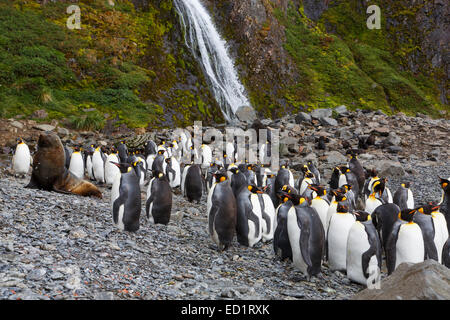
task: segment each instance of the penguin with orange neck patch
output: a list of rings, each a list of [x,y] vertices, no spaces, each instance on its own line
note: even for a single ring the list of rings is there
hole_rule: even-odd
[[[167,225],[170,220],[172,205],[172,191],[167,176],[163,172],[155,170],[157,171],[153,171],[153,177],[150,181],[147,189],[146,212],[147,218],[152,222],[156,224],[162,224]]]
[[[416,213],[416,209],[405,209],[398,214],[398,219],[395,223],[387,240],[385,251],[386,251],[386,263],[389,276],[402,262],[419,263],[424,261],[425,253],[425,247],[421,229],[413,220]]]
[[[288,197],[287,192],[290,186],[286,185],[285,191],[281,191],[277,192],[277,196],[281,204],[277,207],[276,212],[276,224],[273,241],[273,248],[276,256],[283,260],[286,259],[292,260],[292,250],[289,239],[288,232],[288,226],[287,224],[288,214],[291,210],[295,212],[295,208],[293,204]]]
[[[245,246],[252,247],[262,239],[262,213],[263,209],[259,201],[258,195],[264,192],[254,184],[248,184],[246,189],[242,187],[236,199],[237,207],[237,222],[236,227],[237,235],[237,239],[239,243]]]

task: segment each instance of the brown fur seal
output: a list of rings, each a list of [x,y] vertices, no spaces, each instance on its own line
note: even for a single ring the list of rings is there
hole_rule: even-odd
[[[96,186],[89,182],[77,178],[69,171],[65,168],[65,154],[63,146],[59,138],[56,134],[50,132],[46,132],[39,135],[38,146],[38,150],[33,158],[33,169],[30,182],[25,188],[34,188],[63,193],[71,193],[83,196],[94,196],[102,198],[102,193]]]

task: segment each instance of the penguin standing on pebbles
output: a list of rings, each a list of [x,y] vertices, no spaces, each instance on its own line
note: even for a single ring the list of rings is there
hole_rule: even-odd
[[[106,185],[111,186],[114,182],[115,178],[117,174],[120,174],[120,169],[113,163],[119,163],[119,160],[118,153],[116,153],[114,149],[112,149],[110,154],[108,154],[105,164],[105,181]]]
[[[208,194],[207,203],[207,210],[209,233],[212,239],[218,247],[220,251],[226,250],[231,244],[236,230],[237,216],[237,209],[236,200],[230,185],[230,182],[227,176],[226,172],[216,172],[215,177],[217,182],[213,185]]]
[[[237,235],[237,239],[239,243],[245,246],[252,247],[262,239],[262,208],[257,195],[263,193],[260,188],[254,185],[248,185],[246,189],[242,187],[236,199],[237,209],[237,222],[236,227]]]
[[[288,233],[290,243],[292,250],[292,258],[294,266],[309,278],[318,275],[321,271],[322,257],[325,244],[325,233],[321,222],[316,210],[310,207],[305,197],[291,193],[286,195],[294,205],[295,210],[289,210],[287,219]]]
[[[77,178],[82,179],[83,179],[84,175],[85,168],[84,167],[84,161],[82,153],[82,148],[78,147],[75,147],[73,153],[72,151],[69,167],[69,171],[73,173]]]
[[[382,256],[381,243],[376,229],[371,220],[371,216],[367,212],[361,211],[354,212],[356,220],[350,229],[347,240],[346,269],[348,278],[353,281],[361,284],[366,285],[370,269],[374,266],[378,268],[378,272],[380,272],[382,263]]]
[[[158,224],[162,224],[167,225],[170,220],[172,205],[172,191],[168,180],[166,176],[163,172],[159,171],[153,171],[153,178],[150,180],[147,191],[146,204],[146,214],[148,219],[153,223]]]
[[[390,234],[389,235],[386,246],[386,263],[389,276],[402,262],[419,263],[424,261],[425,249],[421,228],[415,223],[413,221],[416,210],[414,209],[406,209],[399,213],[398,219],[394,225]]]
[[[124,163],[113,163],[119,168],[121,173],[116,176],[111,191],[111,206],[113,222],[120,230],[135,232],[139,229],[139,222],[141,210],[141,198],[139,182],[136,173],[132,164]]]
[[[385,185],[383,180],[377,180],[372,184],[373,186],[373,191],[365,201],[365,211],[369,213],[370,215],[378,207],[385,203],[386,202],[382,199],[382,195],[384,191]]]
[[[273,241],[274,254],[283,260],[288,259],[292,260],[292,250],[289,239],[288,230],[288,226],[287,222],[289,212],[291,211],[295,212],[295,208],[293,204],[289,199],[285,192],[280,192],[276,194],[280,199],[281,203],[276,210],[276,224]]]
[[[30,151],[28,145],[24,143],[25,142],[21,139],[17,139],[18,143],[13,157],[12,160],[12,165],[14,173],[18,175],[24,176],[28,173],[32,159],[30,153]]]
[[[202,196],[203,190],[203,179],[201,169],[199,164],[193,164],[185,167],[183,172],[182,189],[183,195],[191,202],[195,200],[199,203]]]
[[[104,170],[104,166],[103,153],[100,147],[97,147],[94,152],[92,158],[93,173],[94,177],[97,182],[102,184],[105,183]]]
[[[412,191],[410,189],[410,183],[408,182],[403,182],[399,187],[394,194],[393,201],[393,203],[397,204],[400,208],[401,210],[408,209],[413,209],[414,207],[414,199]]]
[[[86,149],[85,153],[86,163],[86,169],[88,176],[90,180],[94,181],[95,179],[93,172],[93,168],[92,157],[95,150],[94,145],[92,144]]]

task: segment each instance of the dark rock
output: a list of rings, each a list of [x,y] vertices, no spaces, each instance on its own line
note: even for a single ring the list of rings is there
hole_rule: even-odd
[[[433,260],[429,259],[421,263],[414,264],[412,263],[401,263],[392,274],[380,282],[380,289],[366,289],[355,295],[352,299],[357,300],[450,300],[450,270],[441,264]]]
[[[311,123],[312,117],[308,114],[304,112],[298,112],[300,113],[296,115],[295,119],[295,123],[300,124],[304,122]]]
[[[336,120],[332,118],[327,117],[323,117],[319,119],[321,120],[320,121],[322,125],[327,126],[337,126],[338,124],[337,120]]]

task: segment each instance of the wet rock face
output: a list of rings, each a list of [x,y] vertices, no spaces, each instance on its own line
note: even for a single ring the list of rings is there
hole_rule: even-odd
[[[319,20],[323,12],[327,9],[329,0],[303,0],[304,10],[305,13],[308,18],[315,21]]]

